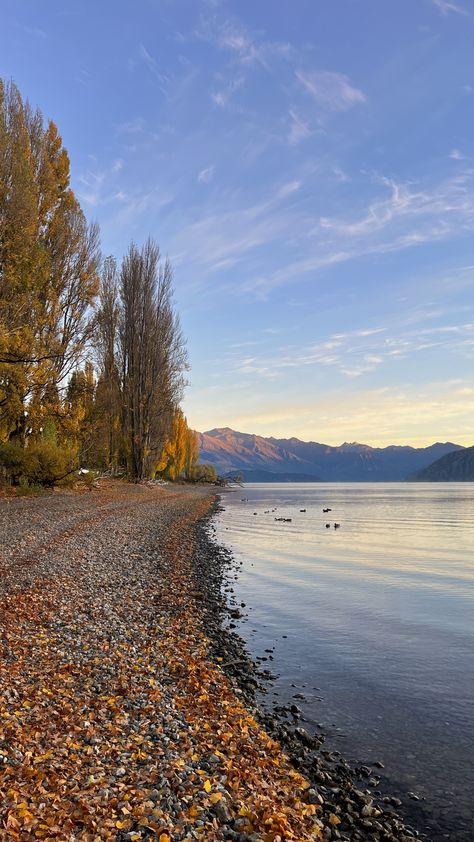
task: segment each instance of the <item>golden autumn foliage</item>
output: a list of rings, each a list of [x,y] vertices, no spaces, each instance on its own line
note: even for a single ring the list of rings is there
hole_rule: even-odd
[[[210,501],[198,496],[181,508],[177,490],[164,498],[160,489],[141,486],[132,490],[115,485],[94,506],[92,494],[82,519],[58,534],[54,524],[54,552],[68,559],[67,569],[22,589],[0,594],[1,646],[14,658],[0,660],[0,842],[27,842],[31,839],[90,842],[151,839],[169,842],[178,836],[187,842],[212,842],[221,838],[218,807],[239,824],[241,834],[257,833],[264,842],[307,842],[321,838],[320,808],[308,802],[309,781],[294,768],[280,746],[261,726],[236,695],[220,666],[212,661],[199,597],[191,570],[193,549],[192,524],[206,513]],[[92,543],[85,559],[74,554],[74,533],[89,535],[94,526],[100,542],[114,521],[120,536],[127,534],[127,509],[145,526],[164,507],[170,508],[169,538],[160,548],[167,560],[162,569],[149,565],[136,546],[133,556],[118,555],[114,564],[101,566],[101,551],[95,557]],[[38,535],[38,542],[16,561],[36,570],[45,536]],[[155,789],[163,778],[179,809],[169,808],[166,797]],[[102,583],[91,600],[91,575]],[[133,560],[135,581],[123,575]],[[145,530],[138,530],[138,546],[143,546]],[[156,533],[150,532],[148,538],[156,548]],[[169,730],[169,719],[180,727]]]
[[[169,438],[166,442],[155,468],[156,473],[170,480],[175,480],[183,476],[190,478],[198,457],[198,447],[196,434],[188,427],[187,420],[179,406],[173,414]]]
[[[44,123],[42,114],[25,103],[14,83],[4,85],[0,80],[0,438],[15,438],[24,442],[28,429],[37,434],[50,409],[51,398],[77,364],[89,336],[88,310],[98,290],[99,247],[97,227],[88,225],[69,184],[69,159],[54,122]]]

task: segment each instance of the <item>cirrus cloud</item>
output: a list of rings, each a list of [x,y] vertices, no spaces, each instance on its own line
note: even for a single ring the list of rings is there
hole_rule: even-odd
[[[342,112],[347,111],[357,105],[366,104],[367,96],[359,89],[353,86],[345,74],[327,71],[310,72],[298,70],[296,76],[306,92],[315,100],[317,104],[325,110],[335,112]]]

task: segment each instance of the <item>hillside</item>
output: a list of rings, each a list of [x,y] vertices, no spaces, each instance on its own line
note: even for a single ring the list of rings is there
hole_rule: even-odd
[[[411,479],[415,481],[436,482],[459,482],[474,481],[474,447],[470,447],[462,450],[458,450],[447,454],[434,462],[422,470],[417,472]]]
[[[219,428],[198,434],[200,455],[200,461],[213,465],[220,475],[238,471],[249,481],[268,481],[268,473],[275,475],[274,479],[302,479],[314,481],[401,481],[423,469],[447,453],[461,449],[459,445],[451,443],[437,443],[425,448],[415,448],[408,446],[389,446],[385,448],[374,448],[360,443],[345,443],[337,447],[314,442],[305,442],[296,438],[282,439],[269,438],[234,431],[229,428]]]

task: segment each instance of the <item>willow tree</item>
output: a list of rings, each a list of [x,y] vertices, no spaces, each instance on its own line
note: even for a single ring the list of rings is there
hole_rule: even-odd
[[[45,125],[41,112],[32,110],[13,83],[5,85],[0,80],[0,436],[24,440],[26,428],[38,431],[51,408],[51,397],[67,380],[68,374],[78,365],[90,332],[89,310],[98,290],[99,243],[97,227],[87,223],[70,185],[69,159],[56,126],[50,121]]]
[[[181,398],[184,384],[184,372],[187,367],[187,355],[178,317],[173,307],[172,268],[168,260],[161,262],[159,247],[150,239],[140,251],[132,244],[122,263],[120,275],[120,304],[119,337],[123,417],[122,424],[125,435],[130,474],[138,480],[152,475],[157,461],[169,436],[174,411]]]

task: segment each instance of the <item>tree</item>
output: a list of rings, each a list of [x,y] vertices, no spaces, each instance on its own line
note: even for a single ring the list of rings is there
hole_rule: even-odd
[[[172,299],[172,270],[169,261],[161,262],[159,248],[150,239],[140,251],[132,244],[118,272],[114,258],[105,260],[101,280],[98,226],[88,224],[70,186],[69,159],[56,126],[24,102],[15,84],[0,84],[0,435],[4,464],[10,464],[10,477],[44,477],[44,482],[56,481],[76,458],[106,468],[126,467],[135,479],[151,476],[168,444],[168,470],[175,478],[191,471],[197,457],[196,443],[179,408],[187,362],[185,344]]]
[[[173,415],[169,437],[166,442],[155,468],[156,472],[168,479],[175,480],[184,475],[188,480],[191,476],[192,470],[198,458],[198,451],[197,436],[188,426],[186,418],[180,408],[176,407]]]
[[[178,317],[174,310],[172,300],[172,270],[169,261],[161,263],[159,248],[149,239],[140,252],[133,243],[122,263],[120,275],[120,302],[119,341],[121,364],[121,380],[123,403],[123,423],[130,474],[137,479],[150,476],[168,438],[174,411],[181,398],[184,384],[184,372],[187,367],[187,355]]]
[[[97,363],[99,374],[96,392],[96,452],[100,466],[116,470],[120,457],[121,446],[123,438],[121,434],[122,404],[120,377],[120,364],[118,358],[118,333],[120,310],[118,295],[118,278],[116,260],[109,256],[104,262],[99,294],[99,300],[96,315],[94,341]]]
[[[88,225],[69,184],[69,159],[55,125],[50,120],[45,127],[41,112],[32,110],[13,83],[6,85],[0,81],[0,434],[24,443],[28,429],[40,430],[49,393],[65,386],[69,374],[78,364],[90,335],[89,309],[97,292],[100,255],[97,225]]]

